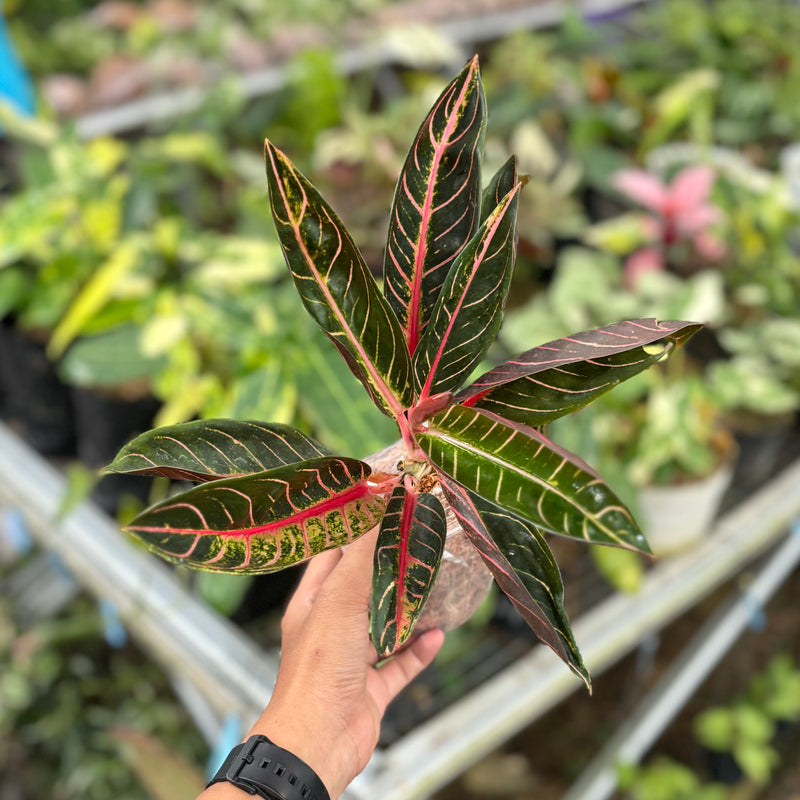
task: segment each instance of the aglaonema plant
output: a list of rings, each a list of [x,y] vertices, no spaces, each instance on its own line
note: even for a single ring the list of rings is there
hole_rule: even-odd
[[[306,310],[323,329],[380,410],[398,423],[400,457],[394,471],[374,472],[366,461],[335,455],[293,427],[254,421],[201,420],[149,431],[125,446],[110,467],[111,471],[166,476],[198,484],[141,512],[126,529],[164,558],[203,570],[243,573],[271,573],[349,543],[378,525],[370,621],[372,641],[380,655],[389,655],[409,637],[436,578],[446,540],[446,503],[500,586],[539,637],[588,683],[588,676],[564,610],[562,578],[544,537],[546,532],[649,553],[648,545],[635,520],[606,483],[588,465],[544,437],[542,425],[574,410],[657,361],[695,332],[697,324],[646,319],[623,322],[541,345],[492,370],[462,388],[486,354],[499,329],[514,265],[516,205],[521,186],[513,157],[481,188],[481,149],[487,119],[477,57],[443,91],[420,128],[398,180],[391,211],[382,291],[341,221],[319,193],[274,144],[266,141],[265,156],[271,210],[286,260]]]

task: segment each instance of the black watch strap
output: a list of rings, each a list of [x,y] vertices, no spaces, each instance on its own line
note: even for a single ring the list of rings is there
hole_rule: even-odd
[[[305,762],[288,751],[276,745],[263,735],[253,735],[246,742],[233,748],[206,788],[218,782],[227,781],[249,793],[270,800],[330,800],[329,794],[321,780]]]

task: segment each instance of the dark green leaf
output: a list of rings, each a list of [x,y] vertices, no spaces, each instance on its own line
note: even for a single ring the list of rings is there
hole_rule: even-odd
[[[470,490],[549,531],[594,543],[612,544],[646,552],[649,548],[644,536],[628,510],[606,484],[578,458],[555,445],[535,430],[519,424],[513,425],[485,412],[456,405],[429,420],[428,428],[416,434],[417,442],[436,467]]]
[[[480,160],[486,121],[486,109],[476,56],[443,91],[423,123],[409,152],[397,184],[391,214],[384,266],[386,294],[403,327],[409,351],[413,353],[455,256],[473,235],[479,222]]]
[[[481,221],[486,220],[497,207],[503,199],[518,183],[516,156],[512,155],[492,177],[483,192],[481,208]]]
[[[514,254],[514,236],[519,183],[505,197],[454,261],[413,358],[413,366],[421,399],[458,388],[481,360],[494,340],[502,322],[502,311],[513,272]]]
[[[379,655],[388,656],[407,640],[428,597],[437,573],[444,549],[447,527],[444,509],[438,498],[429,493],[419,494],[407,491],[404,486],[397,486],[393,492],[382,521],[376,546],[372,596],[371,633],[373,643]]]
[[[114,472],[162,476],[193,481],[207,481],[225,477],[251,474],[328,455],[325,448],[304,434],[287,425],[225,419],[210,419],[182,423],[155,429],[138,436],[121,450],[108,470]]]
[[[363,259],[341,221],[320,194],[283,153],[267,142],[265,152],[272,213],[284,253],[299,293],[308,312],[344,355],[351,369],[367,388],[376,405],[389,416],[396,416],[413,403],[410,358],[398,320],[378,288]]]
[[[488,372],[459,394],[457,399],[462,405],[478,407],[531,426],[538,426],[584,406],[598,396],[664,358],[671,349],[684,343],[701,328],[699,324],[679,321],[659,322],[651,318],[618,323],[550,342],[528,351]]]
[[[167,499],[140,513],[126,529],[163,558],[198,569],[245,574],[273,572],[305,560],[323,551],[348,544],[379,523],[386,505],[385,497],[372,492],[368,482],[370,467],[354,459],[324,457],[246,476],[219,480],[199,485],[179,495]]]
[[[440,480],[443,492],[469,539],[481,555],[498,584],[539,638],[549,646],[590,686],[590,680],[573,635],[563,603],[564,591],[559,569],[542,534],[535,526],[516,517],[466,489],[442,473]]]

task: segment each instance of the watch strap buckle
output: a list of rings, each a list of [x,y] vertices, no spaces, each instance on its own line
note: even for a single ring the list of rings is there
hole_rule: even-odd
[[[255,759],[255,751],[262,742],[271,743],[267,738],[260,735],[253,735],[241,747],[241,749],[234,759],[226,771],[225,776],[226,780],[233,783],[254,796],[258,791],[258,787],[253,784],[251,780],[241,774],[245,767],[253,763]]]

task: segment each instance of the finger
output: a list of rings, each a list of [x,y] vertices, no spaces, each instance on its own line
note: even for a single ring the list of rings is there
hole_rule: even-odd
[[[302,577],[286,608],[283,619],[284,627],[302,624],[314,603],[321,587],[332,573],[342,558],[342,553],[340,549],[336,549],[323,552],[310,560],[305,569]]]
[[[432,663],[444,641],[444,632],[438,629],[434,629],[425,632],[413,640],[410,645],[384,663],[377,669],[372,671],[368,679],[372,684],[371,688],[373,697],[381,715],[392,700],[424,669]]]
[[[359,608],[366,607],[371,593],[374,550],[378,532],[377,527],[348,546],[329,583],[332,592],[336,592],[343,601],[353,604]]]
[[[310,560],[298,585],[296,593],[303,595],[316,595],[320,587],[334,570],[340,561],[343,554],[340,547],[322,552]]]

